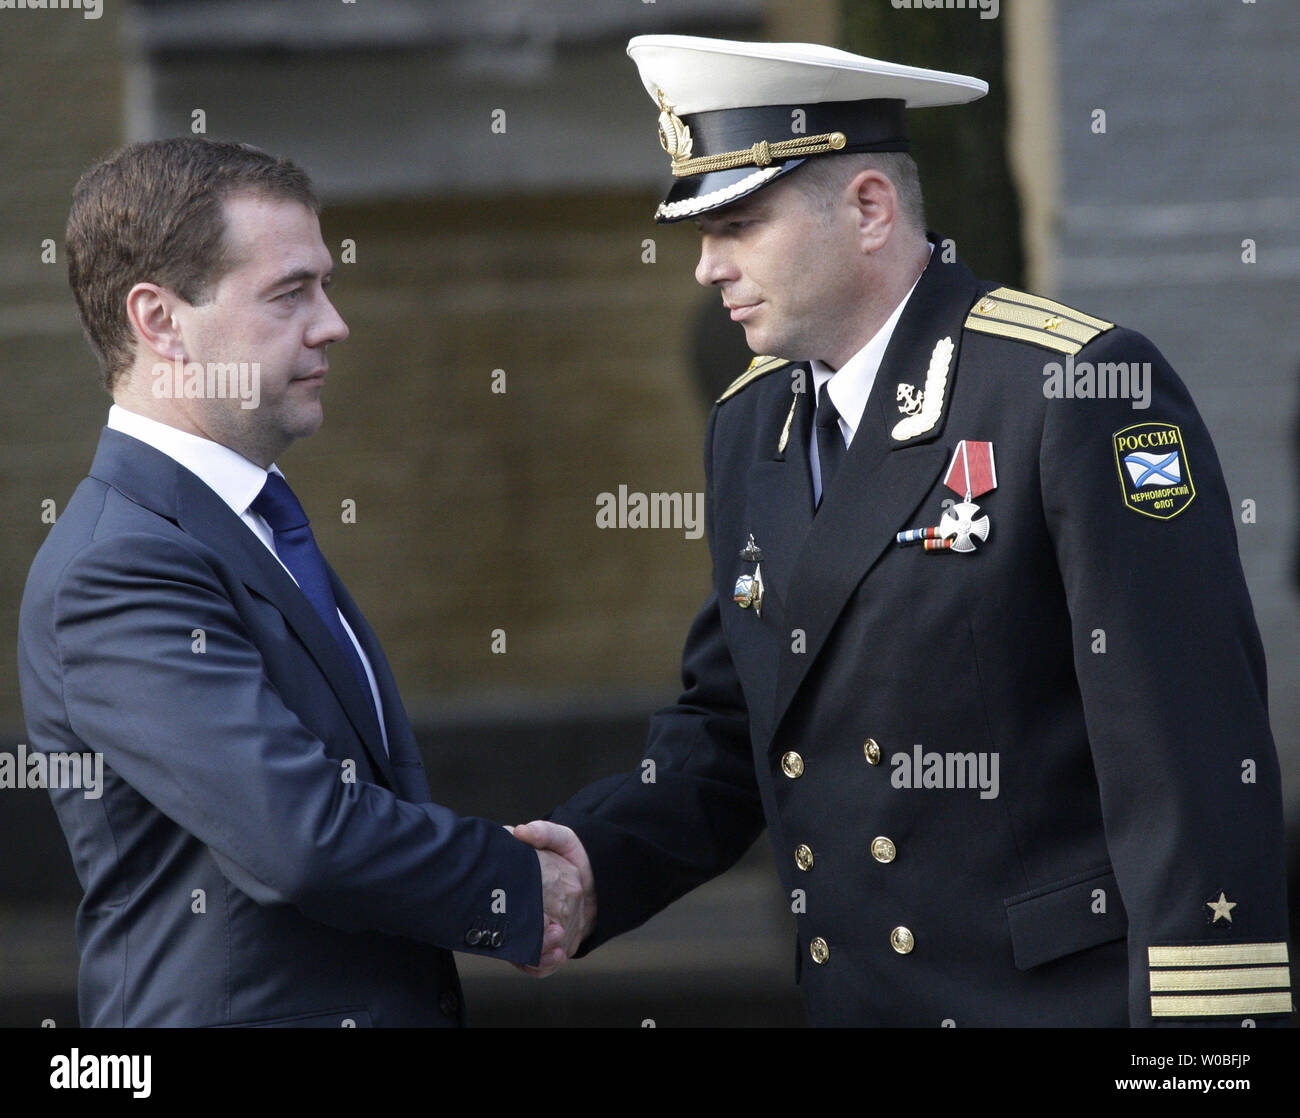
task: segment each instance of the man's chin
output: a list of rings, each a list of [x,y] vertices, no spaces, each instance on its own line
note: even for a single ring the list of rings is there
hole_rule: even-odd
[[[747,339],[748,347],[756,357],[767,357],[793,361],[798,361],[803,359],[791,356],[789,349],[778,340],[772,341],[761,340],[751,341]]]
[[[305,409],[297,418],[292,434],[295,439],[308,437],[318,432],[323,425],[324,417],[323,406],[317,403],[315,407]]]
[[[307,438],[317,433],[323,425],[324,419],[323,407],[318,401],[313,404],[301,404],[295,407],[290,415],[281,413],[278,423],[273,425],[276,440],[287,445],[300,439]]]
[[[805,358],[793,356],[801,347],[792,344],[790,338],[784,338],[769,330],[764,330],[757,325],[742,324],[745,330],[747,347],[757,356],[774,357],[794,361],[799,361]]]
[[[760,327],[755,324],[740,323],[745,333],[746,343],[749,349],[757,356],[765,356],[770,355],[770,350],[764,347],[770,342],[767,333]]]

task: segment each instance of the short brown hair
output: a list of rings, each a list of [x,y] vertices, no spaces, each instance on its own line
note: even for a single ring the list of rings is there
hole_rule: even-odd
[[[905,223],[923,235],[926,230],[923,198],[917,165],[908,152],[876,152],[820,156],[809,159],[791,174],[791,181],[821,208],[828,208],[837,200],[840,193],[857,174],[866,169],[878,170],[888,178],[894,186],[899,202],[900,213]]]
[[[226,255],[223,203],[230,195],[246,193],[296,201],[318,214],[320,206],[308,176],[291,161],[269,155],[249,145],[190,137],[133,143],[86,172],[76,185],[66,233],[69,280],[85,334],[100,363],[101,381],[110,394],[119,375],[130,366],[134,356],[133,336],[126,312],[126,296],[135,283],[151,282],[170,289],[192,304],[202,304],[233,263]]]

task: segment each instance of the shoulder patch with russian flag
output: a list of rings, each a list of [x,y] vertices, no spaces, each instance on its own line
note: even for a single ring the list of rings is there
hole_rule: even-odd
[[[1147,422],[1124,428],[1112,436],[1124,503],[1129,509],[1143,515],[1159,519],[1170,519],[1186,509],[1196,494],[1180,429],[1175,425],[1157,422]]]

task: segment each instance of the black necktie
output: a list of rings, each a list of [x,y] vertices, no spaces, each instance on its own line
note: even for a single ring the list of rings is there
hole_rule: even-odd
[[[839,414],[830,398],[827,386],[823,384],[816,408],[814,420],[821,480],[821,495],[824,500],[845,453],[845,444],[839,425]]]
[[[373,697],[365,670],[356,647],[342,626],[324,558],[315,541],[303,508],[281,475],[270,473],[262,490],[249,507],[263,518],[272,529],[276,552],[337,642],[360,680],[363,692],[374,710]]]

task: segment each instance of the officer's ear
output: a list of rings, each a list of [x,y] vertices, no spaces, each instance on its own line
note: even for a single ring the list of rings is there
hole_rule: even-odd
[[[856,215],[856,226],[862,250],[867,253],[876,252],[886,244],[899,217],[899,203],[897,193],[890,179],[881,171],[874,169],[864,169],[851,180],[848,189]]]

